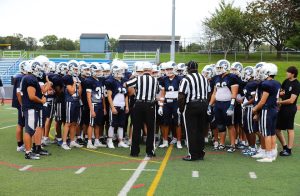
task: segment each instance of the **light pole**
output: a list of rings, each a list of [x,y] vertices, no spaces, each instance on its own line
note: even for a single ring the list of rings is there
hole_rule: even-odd
[[[170,56],[170,60],[175,62],[175,0],[172,0],[172,34],[171,47]]]

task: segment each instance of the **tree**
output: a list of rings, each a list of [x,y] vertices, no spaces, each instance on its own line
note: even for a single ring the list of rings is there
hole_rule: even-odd
[[[25,41],[26,45],[26,50],[30,50],[32,51],[37,49],[37,40],[35,38],[31,37],[27,37],[23,39]]]
[[[21,34],[16,34],[13,36],[9,36],[5,37],[5,41],[7,44],[11,44],[11,49],[14,50],[25,50],[27,46],[25,42],[24,40],[23,42],[23,35]]]
[[[61,38],[57,41],[56,46],[57,44],[57,49],[60,50],[75,50],[76,48],[74,42],[72,40],[65,38]]]
[[[75,43],[75,50],[80,50],[80,41],[79,40],[75,40],[74,45]]]
[[[204,46],[196,43],[192,43],[190,44],[186,47],[186,51],[191,52],[199,52],[199,51],[204,49]]]
[[[110,38],[109,41],[109,50],[113,51],[117,51],[119,42],[118,40],[114,38]]]
[[[254,14],[262,19],[260,25],[261,36],[263,40],[267,42],[271,45],[274,46],[277,51],[277,58],[280,59],[281,57],[281,52],[284,48],[284,47],[287,42],[288,38],[295,34],[295,20],[297,16],[297,12],[296,7],[292,0],[257,0],[251,3],[248,7],[250,12]]]
[[[56,35],[46,35],[48,36],[44,36],[41,40],[40,38],[40,42],[44,43],[43,44],[43,48],[49,50],[53,50],[57,49],[57,43],[58,39]]]
[[[237,36],[238,32],[241,28],[241,12],[239,8],[235,8],[233,7],[233,3],[230,3],[226,4],[224,0],[222,0],[219,6],[211,16],[210,18],[206,18],[204,22],[204,25],[210,30],[212,34],[216,34],[217,36],[216,37],[220,39],[222,44],[222,48],[224,52],[224,57],[226,60],[227,54],[232,48],[234,43],[237,39]]]

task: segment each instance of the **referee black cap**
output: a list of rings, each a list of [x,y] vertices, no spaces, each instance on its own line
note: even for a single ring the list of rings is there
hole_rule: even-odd
[[[188,72],[198,71],[196,70],[198,70],[198,66],[197,62],[193,61],[190,61],[186,64]]]

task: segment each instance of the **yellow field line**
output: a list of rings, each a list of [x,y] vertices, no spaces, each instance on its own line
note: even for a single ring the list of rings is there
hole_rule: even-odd
[[[173,145],[171,145],[168,149],[164,158],[156,175],[147,193],[147,196],[151,196],[154,195],[156,189],[161,178],[166,166],[172,151],[173,147]]]
[[[97,151],[84,148],[81,148],[81,150],[83,150],[99,154],[102,154],[106,155],[111,156],[122,158],[128,159],[132,160],[143,161],[143,159],[134,158],[120,155],[109,153],[101,152]],[[162,162],[156,161],[152,161],[150,160],[147,162],[160,164]],[[49,132],[49,138],[54,139],[54,138]]]

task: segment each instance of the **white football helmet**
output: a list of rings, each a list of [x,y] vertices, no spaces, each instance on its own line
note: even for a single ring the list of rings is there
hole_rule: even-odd
[[[170,61],[166,63],[164,69],[165,67],[165,72],[168,77],[170,77],[174,75],[175,75],[175,71],[176,63],[171,61]]]
[[[143,62],[139,61],[135,62],[133,66],[134,74],[136,76],[142,75],[144,70],[143,66]]]
[[[237,75],[240,77],[243,70],[243,65],[239,62],[235,62],[231,65],[230,69],[230,73]]]
[[[260,80],[259,73],[260,69],[267,63],[264,62],[260,62],[256,64],[254,68],[255,69],[254,78],[256,80]]]
[[[176,66],[175,70],[177,75],[182,76],[186,75],[187,71],[187,67],[186,67],[185,63],[178,63]]]
[[[206,65],[203,69],[201,73],[205,78],[210,79],[215,76],[214,68],[210,65]]]
[[[69,71],[69,67],[67,63],[66,62],[62,62],[58,64],[57,67],[58,67],[57,72],[58,73],[62,75],[67,75]]]
[[[19,63],[19,69],[20,73],[25,74],[27,73],[25,69],[26,69],[26,65],[27,61],[23,61]]]
[[[80,66],[80,70],[81,74],[82,75],[86,77],[92,76],[91,75],[90,64],[83,62],[85,63],[81,62],[81,64],[79,61]]]
[[[55,73],[56,69],[56,65],[55,62],[51,61],[49,61],[49,65],[46,67],[45,72],[48,73]]]
[[[72,60],[68,62],[68,66],[70,71],[70,74],[75,77],[78,77],[80,73],[80,69],[79,64],[76,60]]]
[[[111,66],[110,65],[106,63],[103,63],[101,64],[102,68],[103,77],[108,77],[111,73]]]
[[[158,77],[159,75],[159,69],[157,65],[152,65],[152,76],[154,77]]]
[[[250,80],[252,78],[254,78],[255,74],[255,68],[251,66],[248,66],[244,68],[242,72],[242,80],[246,82]]]
[[[147,61],[143,61],[145,62],[142,62],[143,66],[143,70],[145,71],[149,71],[150,70],[151,71],[153,67],[152,68],[152,63]]]
[[[261,68],[259,71],[259,78],[261,81],[266,80],[269,76],[273,76],[277,75],[278,69],[276,65],[272,63],[265,63]]]
[[[96,78],[102,77],[103,73],[102,75],[102,66],[98,63],[91,63],[90,67],[91,71],[93,77],[98,77]]]
[[[215,67],[215,71],[216,75],[222,75],[222,74],[227,72],[228,71],[230,66],[230,62],[224,59],[221,59],[223,60],[219,60],[216,64]]]
[[[41,64],[37,61],[33,60],[34,61],[27,61],[25,68],[26,72],[29,73],[30,73],[37,77],[42,78],[43,76],[43,68]]]
[[[33,60],[39,62],[42,67],[46,70],[50,62],[48,58],[47,57],[43,55],[40,55],[38,56]]]
[[[112,76],[115,78],[123,78],[124,76],[124,69],[122,69],[122,66],[118,64],[114,64],[116,65],[112,65],[111,69],[112,73]]]

